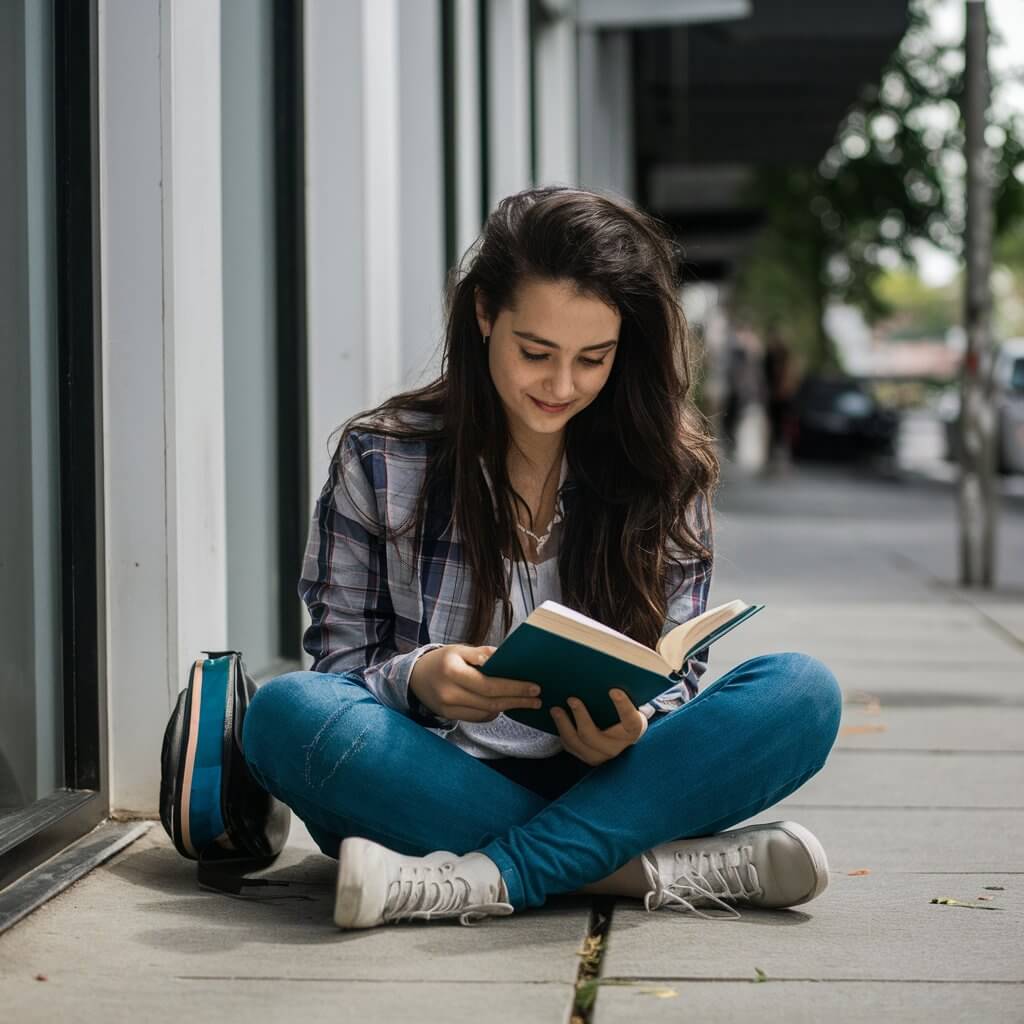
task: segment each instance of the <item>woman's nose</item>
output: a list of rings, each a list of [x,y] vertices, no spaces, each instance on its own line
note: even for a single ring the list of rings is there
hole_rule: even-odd
[[[556,367],[552,375],[547,381],[547,389],[549,393],[556,402],[564,402],[570,399],[574,391],[571,366]]]

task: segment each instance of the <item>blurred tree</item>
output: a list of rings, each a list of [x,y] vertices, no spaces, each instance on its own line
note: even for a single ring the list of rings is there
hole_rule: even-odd
[[[830,298],[855,304],[872,323],[892,308],[877,283],[886,270],[903,265],[916,269],[915,240],[924,239],[957,257],[962,253],[964,220],[963,124],[960,107],[963,72],[963,49],[938,42],[929,25],[934,0],[909,0],[908,29],[877,83],[865,88],[840,125],[835,141],[817,167],[766,167],[759,170],[749,199],[764,212],[764,226],[736,275],[732,306],[735,316],[760,327],[779,331],[809,370],[837,368],[840,360],[823,326],[823,311]],[[988,126],[987,139],[994,152],[996,233],[1001,242],[1024,222],[1024,125],[1019,115],[1002,115]]]
[[[950,327],[962,323],[963,284],[960,278],[940,287],[928,286],[911,269],[886,270],[878,276],[873,285],[873,300],[892,311],[892,315],[885,318],[886,336],[893,340],[942,340]]]

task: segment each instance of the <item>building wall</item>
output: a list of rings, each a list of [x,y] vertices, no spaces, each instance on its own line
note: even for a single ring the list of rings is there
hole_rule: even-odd
[[[272,5],[208,0],[101,0],[99,8],[102,332],[111,802],[115,811],[153,814],[157,811],[160,740],[173,702],[200,650],[230,646],[251,621],[271,622],[267,602],[251,588],[295,585],[275,578],[272,522],[276,482],[263,454],[274,434],[270,324],[274,250],[269,204],[267,42]],[[436,374],[443,336],[442,298],[448,250],[460,255],[479,233],[485,211],[504,195],[536,183],[579,181],[576,27],[563,16],[531,32],[528,0],[304,0],[307,493],[297,497],[309,511],[327,475],[329,434],[350,415]],[[444,75],[455,80],[454,162],[445,162]],[[447,17],[455,29],[455,67],[444,67],[442,30]],[[490,30],[481,53],[481,14]],[[530,123],[532,87],[537,123]]]

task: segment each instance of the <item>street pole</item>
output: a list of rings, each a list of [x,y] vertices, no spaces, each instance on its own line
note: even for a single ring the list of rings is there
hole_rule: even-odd
[[[965,83],[963,106],[967,176],[965,325],[967,338],[961,385],[959,509],[960,517],[960,584],[993,588],[998,496],[995,489],[994,413],[992,378],[991,296],[990,283],[993,229],[992,198],[992,155],[984,137],[990,90],[987,59],[988,31],[985,0],[966,0]]]

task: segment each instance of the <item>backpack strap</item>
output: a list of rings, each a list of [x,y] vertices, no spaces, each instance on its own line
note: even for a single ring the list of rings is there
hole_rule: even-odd
[[[311,896],[296,894],[267,894],[263,896],[242,894],[242,888],[288,887],[294,883],[286,881],[260,878],[246,878],[244,873],[264,867],[266,863],[257,858],[204,858],[201,850],[197,863],[197,886],[202,890],[242,899],[257,901],[290,899],[313,900]]]

